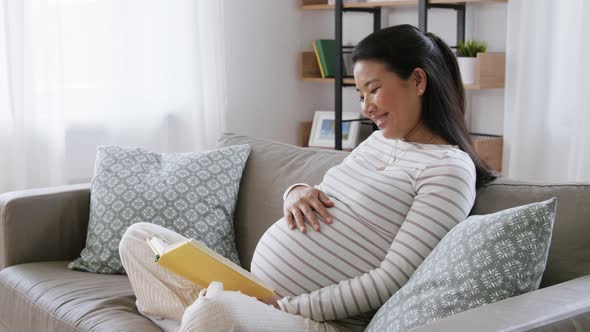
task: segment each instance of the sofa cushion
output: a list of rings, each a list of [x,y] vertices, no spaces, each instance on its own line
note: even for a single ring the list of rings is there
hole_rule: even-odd
[[[590,233],[590,185],[579,183],[560,183],[526,182],[504,179],[499,179],[478,191],[472,214],[486,214],[517,206],[548,199],[556,196],[558,203],[554,227],[546,268],[541,285],[543,288],[590,274]]]
[[[188,238],[193,238],[203,243],[220,254],[239,264],[233,228],[233,217],[241,177],[250,149],[248,145],[239,145],[216,150],[191,153],[153,153],[140,148],[127,148],[115,146],[102,146],[98,148],[94,175],[91,186],[90,213],[86,245],[79,258],[70,264],[70,268],[92,272],[111,273],[120,273],[124,272],[119,255],[118,248],[122,235],[130,225],[139,222],[148,222],[168,228]]]
[[[122,331],[162,331],[148,319],[138,314],[135,305],[135,297],[126,276],[97,274],[68,270],[65,262],[55,262],[33,263],[12,266],[0,271],[0,328],[10,326],[12,331],[103,331],[107,332]]]
[[[530,204],[487,215],[474,215],[459,224],[448,233],[419,267],[409,281],[382,306],[367,327],[367,331],[407,331],[432,321],[474,308],[538,289],[545,266],[555,214],[556,198],[543,202]]]
[[[234,220],[236,233],[236,241],[242,265],[249,270],[252,256],[259,239],[267,228],[282,216],[282,199],[283,191],[293,184],[299,182],[304,182],[312,185],[320,183],[324,175],[328,169],[340,163],[347,156],[349,152],[321,149],[300,148],[295,146],[268,140],[239,135],[227,134],[218,141],[218,146],[223,147],[241,144],[250,144],[251,150],[242,178]]]

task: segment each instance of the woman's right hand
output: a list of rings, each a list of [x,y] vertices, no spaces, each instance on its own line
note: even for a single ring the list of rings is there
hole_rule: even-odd
[[[289,228],[293,230],[297,227],[302,233],[306,233],[306,227],[305,222],[310,223],[314,230],[319,232],[320,228],[316,211],[321,217],[322,221],[328,224],[332,223],[333,218],[328,212],[326,208],[332,207],[334,204],[323,192],[317,189],[305,186],[298,186],[291,189],[284,202],[283,209],[285,218]]]

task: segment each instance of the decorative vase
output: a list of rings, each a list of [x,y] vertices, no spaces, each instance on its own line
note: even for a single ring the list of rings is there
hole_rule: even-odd
[[[476,61],[476,57],[457,57],[459,67],[462,79],[464,85],[470,84],[474,84],[475,82]]]

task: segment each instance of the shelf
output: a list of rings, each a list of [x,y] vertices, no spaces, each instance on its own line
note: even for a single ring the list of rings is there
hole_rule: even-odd
[[[302,77],[302,81],[309,83],[327,83],[334,84],[335,80],[334,78],[330,78],[312,77]],[[355,80],[352,78],[344,78],[342,83],[346,84],[355,85]]]
[[[312,126],[312,121],[307,121],[303,122],[300,122],[299,129],[299,146],[304,147],[309,147],[308,144],[311,132]],[[320,147],[311,147],[314,149],[323,149],[334,150],[334,148]],[[352,149],[350,148],[345,148],[341,151],[352,151]]]
[[[505,53],[488,52],[486,53],[478,53],[476,63],[476,81],[474,84],[464,85],[465,90],[478,90],[500,88],[504,88],[505,70]],[[313,83],[327,83],[334,84],[334,78],[322,78],[315,54],[312,52],[303,52],[301,55],[301,78],[304,82]],[[344,78],[343,83],[346,84],[355,85],[354,78]]]
[[[396,1],[365,2],[351,3],[344,3],[342,8],[370,8],[393,7],[399,7],[418,6],[418,0],[400,0]],[[317,10],[334,9],[336,5],[329,5],[327,0],[301,0],[301,9],[306,10]],[[428,4],[451,4],[484,3],[506,3],[508,0],[466,0],[462,1],[450,0],[431,0]]]
[[[483,89],[504,88],[505,78],[505,53],[501,52],[487,52],[485,53],[478,53],[476,59],[476,74],[475,78],[476,82],[473,84],[464,86],[466,90],[478,90]]]
[[[471,135],[475,150],[479,154],[480,158],[486,162],[490,167],[498,172],[502,172],[502,161],[503,141],[503,137],[499,136],[493,136],[472,134]]]
[[[301,55],[300,67],[301,69],[301,78],[304,82],[313,83],[329,83],[334,84],[335,80],[334,78],[322,78],[320,70],[314,52],[302,52]],[[344,84],[348,84],[355,85],[354,78],[344,78],[343,81]]]

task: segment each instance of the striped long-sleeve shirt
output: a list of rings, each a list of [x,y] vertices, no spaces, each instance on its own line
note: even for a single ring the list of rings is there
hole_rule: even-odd
[[[467,217],[475,198],[475,167],[468,155],[456,147],[448,145],[419,144],[383,138],[381,131],[376,131],[349,155],[341,164],[330,169],[316,187],[328,195],[335,205],[328,210],[334,218],[334,223],[321,227],[321,232],[309,231],[305,234],[289,229],[282,218],[268,229],[259,242],[252,261],[252,273],[275,287],[279,295],[284,297],[279,302],[282,310],[318,321],[339,320],[347,325],[363,325],[358,315],[376,310],[393,294],[404,285],[445,234]],[[393,153],[398,161],[392,163]]]

